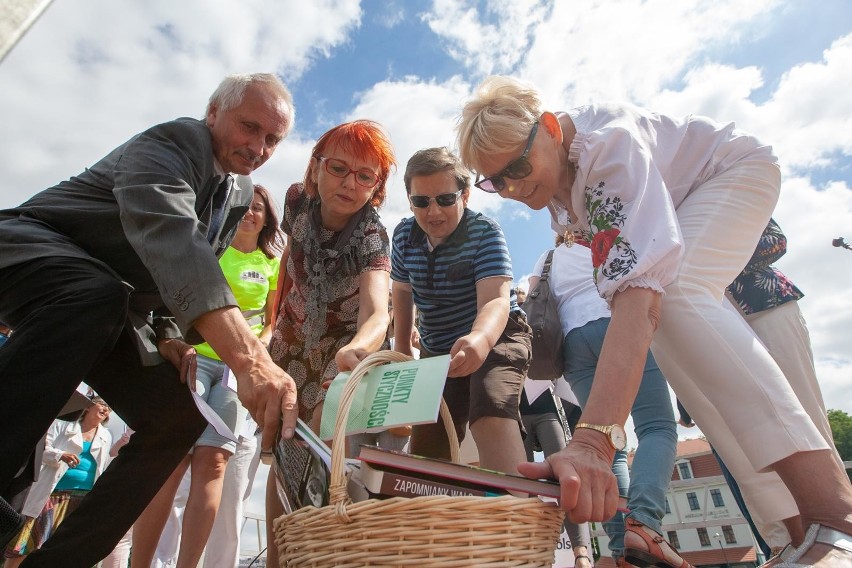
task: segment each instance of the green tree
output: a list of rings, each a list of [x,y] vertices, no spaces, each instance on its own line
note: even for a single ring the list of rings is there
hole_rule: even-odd
[[[843,411],[833,409],[828,411],[828,418],[835,444],[838,451],[841,457],[844,461],[852,460],[852,416]],[[852,473],[848,472],[850,476],[852,480]]]

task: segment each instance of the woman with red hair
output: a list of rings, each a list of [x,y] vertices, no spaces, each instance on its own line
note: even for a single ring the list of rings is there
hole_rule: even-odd
[[[358,120],[336,126],[321,136],[313,148],[303,183],[292,184],[286,195],[282,228],[289,238],[282,260],[286,275],[270,347],[271,358],[297,381],[299,416],[318,432],[325,393],[322,384],[334,378],[338,372],[351,370],[368,354],[383,347],[389,322],[388,306],[390,261],[388,236],[376,210],[385,200],[387,180],[395,159],[389,138],[380,125],[372,121]],[[274,479],[270,477],[267,490],[267,520],[282,514],[274,488]],[[275,550],[273,545],[268,550],[268,565],[274,565]]]

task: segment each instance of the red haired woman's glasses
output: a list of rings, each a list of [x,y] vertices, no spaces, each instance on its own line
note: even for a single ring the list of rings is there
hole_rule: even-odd
[[[343,161],[338,159],[319,156],[316,158],[325,164],[325,169],[330,175],[340,178],[346,178],[350,173],[355,174],[355,181],[360,185],[367,188],[373,188],[379,183],[379,176],[374,172],[367,169],[353,170]]]

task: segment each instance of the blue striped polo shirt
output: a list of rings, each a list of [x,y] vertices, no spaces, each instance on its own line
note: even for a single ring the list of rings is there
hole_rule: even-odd
[[[469,333],[477,314],[476,282],[485,278],[499,276],[513,278],[510,256],[503,232],[497,222],[480,213],[466,209],[457,229],[449,237],[430,252],[426,234],[413,217],[402,220],[394,230],[391,260],[391,278],[395,281],[411,284],[413,303],[418,309],[417,326],[423,347],[432,354],[448,353],[457,339]],[[510,311],[520,311],[513,290],[510,300]]]

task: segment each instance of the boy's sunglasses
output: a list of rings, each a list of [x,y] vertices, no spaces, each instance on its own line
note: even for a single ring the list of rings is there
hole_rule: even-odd
[[[459,190],[452,193],[447,193],[438,195],[433,198],[425,195],[409,195],[409,200],[413,207],[418,208],[427,208],[433,199],[441,207],[448,207],[454,205],[461,194],[463,190]]]
[[[506,188],[506,182],[504,178],[514,179],[515,180],[522,179],[528,176],[532,173],[532,166],[527,158],[537,131],[539,125],[538,120],[533,126],[525,148],[521,156],[507,165],[502,171],[495,175],[480,180],[478,174],[477,179],[474,185],[484,191],[491,193],[498,193],[502,191]]]

